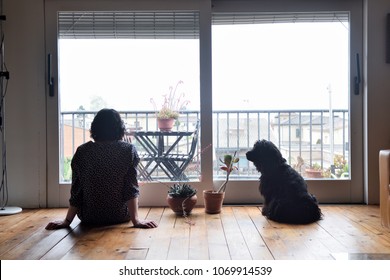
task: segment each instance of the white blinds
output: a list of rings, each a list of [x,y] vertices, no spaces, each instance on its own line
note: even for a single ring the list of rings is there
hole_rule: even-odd
[[[239,24],[250,24],[273,23],[315,22],[349,22],[349,12],[317,12],[313,13],[311,12],[309,13],[214,13],[212,19],[212,23],[216,25]]]
[[[79,12],[59,12],[58,17],[58,24],[59,38],[81,39],[90,38],[94,39],[105,38],[160,39],[187,39],[185,38],[195,39],[199,38],[199,12],[95,12],[81,11]],[[296,22],[349,22],[349,12],[316,12],[314,13],[214,13],[212,17],[212,23],[217,25],[228,24],[289,23]]]
[[[196,12],[86,12],[59,12],[58,17],[58,24],[59,38],[67,38],[71,39],[82,38],[82,39],[89,38],[95,39],[104,38],[124,38],[153,39],[160,38],[167,39],[178,38],[182,39],[199,37],[199,14]]]

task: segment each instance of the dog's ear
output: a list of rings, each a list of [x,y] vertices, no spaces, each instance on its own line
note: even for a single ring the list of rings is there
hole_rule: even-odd
[[[285,158],[284,160],[283,156],[277,146],[271,142],[269,142],[270,148],[271,151],[272,149],[273,158],[274,156],[275,160],[279,160],[281,164],[282,163],[285,162]]]
[[[265,153],[264,155],[266,159],[266,163],[263,166],[265,174],[266,173],[273,173],[273,171],[277,170],[279,166],[280,166],[286,162],[277,146],[270,141],[263,140],[261,145],[263,145]]]

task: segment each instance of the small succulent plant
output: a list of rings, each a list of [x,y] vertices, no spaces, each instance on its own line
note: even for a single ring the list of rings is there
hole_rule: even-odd
[[[168,191],[168,195],[169,195],[172,197],[191,197],[197,193],[197,190],[190,185],[186,183],[176,183],[169,187]]]

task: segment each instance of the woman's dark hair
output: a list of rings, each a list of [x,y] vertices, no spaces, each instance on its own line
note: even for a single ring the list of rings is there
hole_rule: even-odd
[[[120,116],[120,115],[116,110],[112,109],[101,109],[96,115],[91,125],[90,133],[91,137],[96,141],[109,141],[120,140],[123,138],[125,131],[125,127],[123,121]]]

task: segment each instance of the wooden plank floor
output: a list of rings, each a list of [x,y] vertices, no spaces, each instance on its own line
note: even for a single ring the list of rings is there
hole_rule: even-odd
[[[266,260],[299,259],[318,259],[322,260],[335,259],[336,254],[376,254],[383,257],[390,256],[390,230],[381,226],[378,206],[356,205],[320,205],[324,214],[324,219],[311,225],[290,225],[275,223],[264,218],[261,214],[261,207],[253,206],[224,206],[222,214],[213,215],[205,214],[203,208],[195,208],[189,220],[176,215],[167,207],[140,208],[140,216],[158,221],[159,227],[152,229],[136,229],[127,224],[96,228],[83,227],[76,218],[70,229],[48,231],[43,228],[50,221],[63,218],[67,209],[24,209],[22,213],[9,216],[0,216],[0,260],[45,259],[81,259],[94,260],[113,259],[164,260],[168,259],[217,260],[241,260],[262,259]]]

